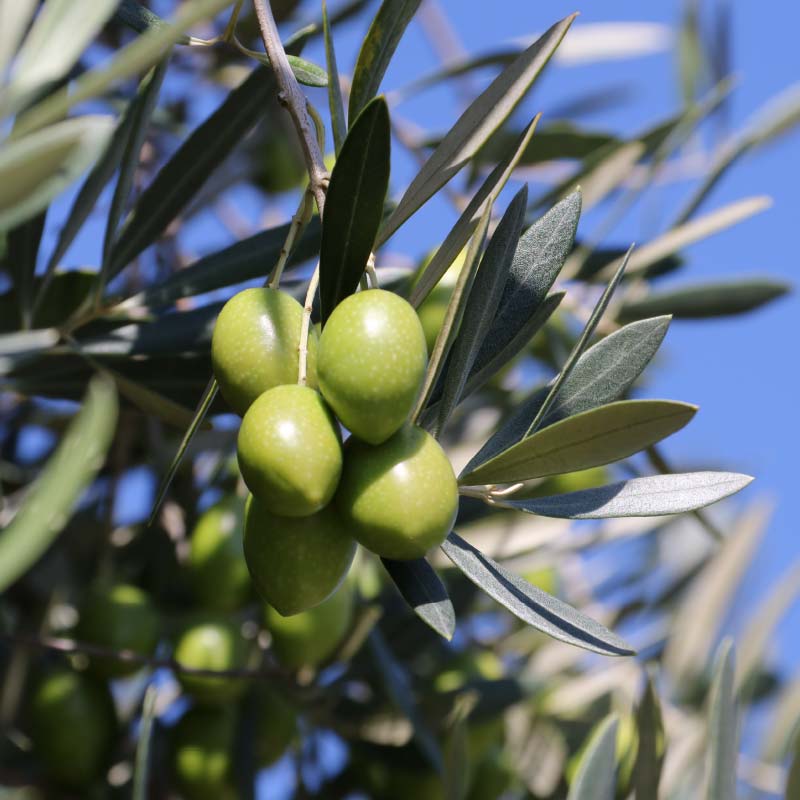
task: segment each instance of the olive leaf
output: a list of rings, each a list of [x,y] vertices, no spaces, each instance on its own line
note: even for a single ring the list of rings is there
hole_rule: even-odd
[[[607,717],[594,729],[578,762],[575,774],[571,782],[567,800],[610,800],[614,797],[616,784],[616,746],[619,718],[615,713]]]
[[[338,157],[347,133],[347,119],[343,101],[336,57],[327,6],[327,0],[322,1],[322,21],[326,58],[326,66],[328,73],[328,99],[335,153]]]
[[[144,33],[151,29],[169,26],[168,22],[135,0],[122,0],[114,14],[117,19],[138,33]],[[175,44],[188,45],[190,41],[189,36],[181,35],[175,40]]]
[[[736,796],[739,730],[739,711],[734,689],[735,661],[733,643],[729,638],[721,643],[716,655],[708,715],[709,733],[708,755],[706,769],[706,788],[705,797],[709,800],[735,800]]]
[[[648,675],[645,684],[644,691],[636,709],[635,717],[638,742],[632,776],[632,782],[635,800],[646,800],[657,797],[664,756],[664,728],[659,700],[652,678]]]
[[[320,308],[323,324],[338,303],[354,292],[366,267],[382,217],[383,205],[388,187],[390,167],[390,128],[388,108],[384,99],[380,97],[371,101],[352,124],[332,171],[323,221],[320,254]]]

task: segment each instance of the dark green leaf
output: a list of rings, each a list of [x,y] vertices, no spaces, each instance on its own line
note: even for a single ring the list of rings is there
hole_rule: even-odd
[[[169,305],[180,298],[194,296],[261,277],[269,271],[278,258],[289,231],[290,223],[261,232],[221,250],[199,259],[193,264],[172,274],[162,282],[129,299],[128,303],[157,307]],[[290,257],[287,267],[307,260],[320,251],[320,227],[318,217],[313,217]]]
[[[487,334],[485,342],[475,361],[475,370],[479,372],[501,350],[505,348],[524,324],[534,315],[555,281],[573,245],[581,209],[581,192],[575,192],[562,201],[538,220],[525,231],[517,247],[495,321]]]
[[[376,666],[378,674],[384,684],[387,694],[394,704],[412,724],[416,743],[420,751],[438,773],[442,771],[443,761],[439,746],[436,739],[425,724],[418,710],[411,686],[410,677],[405,668],[393,655],[380,631],[374,628],[368,636],[368,645]]]
[[[792,758],[789,767],[784,796],[787,800],[791,800],[800,796],[800,748],[797,748],[795,753]]]
[[[475,194],[458,220],[430,261],[412,290],[410,298],[411,305],[418,307],[441,279],[466,244],[483,213],[486,205],[495,201],[515,168],[518,160],[534,133],[539,117],[531,121],[514,146],[490,174]]]
[[[600,624],[558,599],[549,595],[498,564],[465,541],[452,531],[442,546],[442,550],[468,579],[524,622],[560,641],[606,655],[631,655],[635,653],[626,642]]]
[[[176,473],[182,461],[184,455],[195,434],[200,427],[218,391],[218,385],[214,377],[209,382],[195,412],[192,422],[187,429],[181,442],[178,450],[172,460],[159,486],[158,492],[148,521],[148,526],[152,525]]]
[[[439,406],[437,432],[443,429],[450,414],[459,402],[466,382],[496,320],[498,310],[521,233],[527,204],[527,187],[523,187],[512,200],[492,236],[480,262],[472,287],[467,298],[461,323],[443,374],[442,397]]]
[[[327,194],[323,223],[320,256],[320,305],[323,324],[338,303],[355,291],[366,266],[381,221],[384,201],[388,187],[390,164],[390,128],[388,108],[384,99],[380,97],[370,102],[352,124],[333,169]]]
[[[349,116],[352,121],[378,92],[381,82],[392,57],[407,26],[419,7],[421,0],[383,0],[381,5],[362,43],[353,74],[349,105]]]
[[[733,644],[729,638],[721,643],[716,655],[709,710],[709,744],[706,781],[706,800],[736,800],[737,769],[739,729],[739,715],[734,687],[735,663]]]
[[[378,241],[383,242],[460,170],[469,161],[520,102],[556,50],[574,19],[573,15],[553,26],[538,40],[509,65],[469,107],[446,135],[407,189],[394,212],[382,228]]]
[[[611,263],[618,263],[626,254],[627,248],[608,247],[610,248],[593,248],[582,260],[581,266],[575,277],[584,281],[592,281]],[[649,278],[664,275],[674,271],[682,266],[685,262],[678,254],[671,254],[654,263],[639,275]],[[583,245],[576,245],[576,250],[583,247]]]
[[[657,798],[665,747],[665,737],[659,700],[652,681],[648,675],[641,700],[636,710],[636,724],[638,736],[638,744],[632,778],[635,800],[649,800]]]
[[[105,378],[96,378],[90,384],[80,411],[74,418],[56,450],[31,488],[19,510],[0,536],[0,592],[4,591],[38,561],[65,525],[78,498],[103,465],[106,452],[111,443],[116,426],[117,412],[117,399],[113,384]]]
[[[570,519],[602,519],[618,517],[655,516],[684,513],[712,504],[741,490],[753,480],[750,476],[733,473],[715,472],[695,472],[637,478],[600,487],[543,498],[515,501],[511,499],[498,500],[498,504],[541,516]]]
[[[157,239],[194,196],[212,172],[230,153],[259,119],[276,85],[270,69],[262,67],[253,71],[243,83],[231,92],[221,106],[193,132],[164,166],[139,198],[111,251],[109,270],[109,279],[113,277]]]
[[[433,568],[424,558],[402,561],[382,559],[384,566],[403,597],[416,614],[438,634],[449,641],[452,637],[455,630],[456,619],[454,610],[446,589]]]
[[[577,362],[570,376],[563,382],[561,389],[548,414],[542,421],[542,428],[564,418],[614,401],[627,392],[653,357],[663,340],[670,322],[670,317],[658,317],[628,325],[604,338],[585,353]],[[550,387],[545,386],[531,395],[468,463],[464,470],[470,470],[519,441],[526,435],[530,422],[536,415],[550,391]]]
[[[595,728],[578,763],[576,772],[571,784],[567,800],[611,800],[615,797],[616,777],[616,746],[618,723],[618,716],[614,714],[609,716]]]
[[[143,33],[153,28],[158,28],[168,26],[168,22],[134,0],[122,0],[115,14],[117,19],[138,33]],[[190,41],[188,36],[181,36],[176,40],[176,44],[187,45]]]
[[[32,326],[32,305],[37,258],[44,228],[47,209],[34,217],[10,230],[6,235],[6,257],[13,286],[15,290],[18,305],[16,309],[18,320],[25,328]]]
[[[492,484],[509,483],[587,469],[623,459],[670,435],[685,426],[695,414],[697,407],[689,404],[663,400],[627,400],[604,405],[564,419],[529,436],[460,478],[462,484]]]
[[[789,292],[791,288],[789,284],[767,278],[756,278],[736,281],[726,281],[677,287],[673,289],[649,292],[643,298],[623,303],[618,315],[619,321],[629,321],[661,314],[670,314],[677,318],[704,318],[737,314],[755,309]]]
[[[342,95],[334,45],[327,8],[327,0],[323,0],[322,7],[322,21],[326,58],[326,65],[328,73],[328,97],[331,119],[335,153],[338,157],[347,133],[347,120]]]

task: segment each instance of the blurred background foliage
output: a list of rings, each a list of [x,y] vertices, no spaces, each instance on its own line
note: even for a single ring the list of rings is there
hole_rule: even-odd
[[[154,496],[210,379],[210,336],[219,306],[237,288],[262,282],[277,260],[304,183],[304,163],[292,127],[277,101],[250,4],[242,4],[233,45],[225,0],[138,3],[0,2],[0,125],[0,477],[1,797],[204,797],[547,798],[796,796],[800,772],[795,760],[800,683],[771,662],[774,632],[800,589],[799,567],[792,564],[764,597],[738,613],[746,617],[735,649],[720,640],[752,556],[769,525],[771,509],[754,491],[710,511],[671,517],[575,522],[507,511],[489,516],[469,497],[462,501],[458,531],[489,556],[622,634],[638,649],[636,658],[604,658],[561,644],[526,626],[476,589],[442,556],[434,557],[458,615],[456,635],[447,643],[413,616],[379,561],[363,551],[348,585],[320,608],[288,621],[266,612],[253,595],[241,556],[241,486],[234,459],[236,421],[218,398],[186,452],[153,525],[146,526]],[[640,243],[595,337],[602,338],[628,322],[661,315],[693,319],[741,314],[779,298],[789,287],[770,276],[661,282],[688,266],[683,250],[767,209],[766,186],[723,206],[708,200],[715,185],[750,154],[791,133],[800,120],[797,88],[772,101],[743,130],[731,130],[726,110],[735,87],[725,8],[687,1],[673,38],[655,24],[576,24],[548,69],[640,55],[674,45],[683,105],[634,132],[620,134],[582,120],[631,101],[617,85],[594,84],[546,109],[502,197],[529,183],[528,224],[580,184],[593,226],[583,226],[558,282],[566,298],[518,359],[457,408],[441,440],[459,469],[529,391],[559,371],[627,244],[613,235],[620,222],[644,204],[659,221],[651,238]],[[481,53],[464,52],[441,6],[427,0],[415,20],[441,61],[436,70],[408,75],[388,92],[396,158],[417,168],[444,135],[403,110],[420,93],[446,85],[461,107],[525,46],[487,42]],[[323,28],[316,3],[272,2],[295,74],[327,120],[326,64],[302,59],[308,44],[317,54]],[[517,142],[523,127],[515,115],[494,133],[437,199],[460,213],[486,176]],[[552,477],[525,489],[527,497],[557,494],[674,469],[660,449],[617,465]],[[419,268],[431,258],[410,233],[391,242],[376,254],[381,283],[411,292]],[[321,233],[313,218],[289,261],[282,286],[302,297]],[[378,4],[353,1],[330,5],[332,37],[362,35]],[[458,274],[451,269],[419,309],[431,347]],[[671,219],[656,210],[661,187],[685,185],[683,201]],[[342,49],[337,59],[346,98],[355,54]],[[396,200],[406,180],[403,166],[393,175],[390,196]],[[697,468],[718,469],[713,453]]]

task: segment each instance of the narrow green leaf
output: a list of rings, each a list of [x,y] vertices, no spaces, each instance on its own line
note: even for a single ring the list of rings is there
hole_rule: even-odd
[[[145,692],[143,703],[137,742],[133,777],[132,800],[146,800],[150,795],[149,789],[150,755],[155,717],[158,688],[154,685],[150,685]]]
[[[327,7],[327,0],[323,0],[322,7],[322,21],[326,58],[326,66],[328,73],[328,97],[331,119],[335,153],[338,157],[347,133],[347,119],[343,101],[336,57]]]
[[[466,256],[449,301],[443,322],[431,352],[425,377],[417,402],[411,416],[411,420],[417,420],[426,406],[433,390],[437,384],[441,371],[444,366],[460,324],[464,309],[475,275],[491,217],[492,203],[485,206],[482,216],[472,237]]]
[[[540,116],[536,116],[528,125],[514,146],[490,174],[475,194],[458,220],[430,261],[411,292],[410,301],[417,308],[441,279],[466,244],[483,213],[487,204],[494,203],[511,175],[535,130]]]
[[[615,713],[607,717],[593,731],[580,760],[566,800],[614,800],[616,785],[616,744],[619,719]]]
[[[98,153],[102,151],[113,127],[113,119],[107,116],[87,115],[60,122],[21,138],[15,138],[5,142],[0,153],[0,231],[7,230],[31,218],[47,206],[50,201],[80,176],[94,161]]]
[[[166,57],[147,74],[141,83],[136,97],[132,102],[130,108],[130,116],[120,168],[107,219],[102,252],[101,271],[96,292],[97,297],[102,296],[111,266],[111,256],[119,225],[128,202],[135,175],[139,165],[139,158],[145,139],[148,125],[158,99],[159,93],[168,67],[169,57]]]
[[[162,282],[128,299],[125,304],[158,307],[170,305],[179,299],[194,296],[261,277],[278,258],[289,231],[289,223],[263,231],[200,259],[189,266],[170,275]],[[320,251],[320,226],[318,218],[313,217],[290,257],[287,266],[291,266],[313,257]]]
[[[575,192],[563,200],[528,228],[519,241],[495,321],[486,335],[486,340],[475,361],[475,371],[481,370],[497,353],[505,348],[524,324],[535,315],[557,277],[573,245],[582,205],[581,192]]]
[[[784,796],[787,800],[791,800],[800,796],[800,748],[798,748],[792,758],[790,763],[786,782],[786,786]]]
[[[785,682],[776,694],[772,704],[773,710],[770,716],[766,732],[759,744],[759,754],[762,760],[768,763],[781,762],[791,753],[792,745],[800,731],[800,678],[794,677]]]
[[[20,509],[0,536],[0,591],[4,591],[38,561],[64,527],[76,502],[102,466],[116,428],[117,400],[113,384],[106,379],[96,378],[90,383],[81,408],[70,424],[58,447],[29,491]]]
[[[447,726],[444,759],[444,772],[443,776],[444,800],[466,800],[473,775],[471,767],[467,720],[478,699],[468,689],[464,692],[456,695],[454,703],[446,721]]]
[[[453,606],[446,589],[433,568],[424,558],[414,560],[402,561],[382,559],[383,564],[402,596],[417,615],[438,634],[449,641],[455,632],[456,619]]]
[[[753,480],[750,476],[733,473],[711,472],[695,472],[632,479],[600,487],[547,497],[526,500],[498,499],[497,504],[536,515],[566,519],[603,519],[621,517],[657,516],[683,513],[710,505],[741,490]]]
[[[378,675],[382,680],[389,698],[411,723],[413,727],[415,741],[420,751],[438,773],[443,769],[442,755],[436,739],[426,725],[419,712],[413,693],[409,675],[405,668],[393,655],[379,629],[373,628],[367,640],[369,649],[377,668]]]
[[[168,27],[168,22],[135,0],[122,0],[114,15],[117,19],[138,33],[144,33],[152,29]],[[175,44],[188,45],[190,41],[188,36],[180,36],[175,40]]]
[[[323,220],[320,256],[320,307],[323,324],[338,303],[354,292],[365,269],[381,221],[384,201],[388,187],[390,166],[390,128],[388,108],[384,99],[380,97],[370,102],[353,123],[332,171]]]
[[[612,403],[571,416],[533,434],[459,479],[460,483],[469,485],[510,483],[551,475],[577,471],[621,460],[670,435],[686,425],[695,414],[697,407],[686,403],[656,400],[629,400]]]
[[[32,326],[32,307],[37,259],[45,224],[47,209],[7,232],[5,241],[7,269],[17,296],[18,306],[16,316],[24,329]]]
[[[638,736],[638,743],[632,777],[632,781],[635,800],[649,800],[657,798],[665,748],[665,737],[659,700],[652,680],[648,674],[642,697],[636,710],[636,725]]]
[[[108,274],[111,279],[157,238],[190,201],[212,172],[229,154],[259,119],[275,86],[271,71],[262,67],[253,71],[248,78],[229,94],[225,100],[183,143],[179,149],[168,161],[141,195],[119,234],[118,238],[111,251]]]
[[[381,5],[362,43],[353,74],[349,103],[349,116],[352,121],[377,93],[386,70],[405,30],[420,5],[421,0],[383,0]]]
[[[445,554],[468,579],[524,622],[560,641],[605,655],[631,655],[635,653],[626,642],[600,624],[558,599],[544,592],[503,567],[479,551],[452,531],[441,547]]]
[[[707,800],[736,800],[739,714],[734,689],[735,661],[733,642],[729,639],[725,639],[717,651],[708,717],[709,734],[709,745],[706,766],[706,789],[705,796]]]
[[[0,334],[0,375],[5,375],[10,373],[20,365],[35,358],[53,347],[59,340],[59,332],[53,328],[19,331],[6,334]]]
[[[119,0],[48,0],[36,18],[18,54],[10,83],[1,101],[5,111],[17,110],[45,86],[63,78],[78,60],[113,14]]]
[[[647,150],[646,146],[642,141],[623,142],[618,146],[611,148],[611,152],[582,174],[580,184],[583,192],[584,202],[584,210],[588,211],[599,204],[620,187],[629,178],[635,167],[645,154]]]
[[[469,107],[450,130],[411,183],[393,213],[384,225],[379,236],[379,241],[384,242],[414,213],[458,172],[475,154],[520,102],[556,50],[576,15],[572,15],[553,26],[536,42],[511,63]]]
[[[684,104],[688,105],[694,99],[706,73],[707,65],[700,31],[699,10],[699,0],[684,0],[684,9],[681,22],[678,30],[678,44],[676,51],[681,90]]]
[[[522,230],[527,203],[527,187],[524,186],[515,196],[500,221],[488,244],[478,267],[472,286],[466,299],[462,320],[445,368],[442,374],[442,397],[439,405],[437,431],[443,429],[452,411],[460,401],[464,387],[495,320]]]
[[[209,382],[195,412],[192,422],[187,429],[177,451],[170,464],[159,486],[158,492],[148,522],[148,526],[152,525],[181,463],[184,455],[195,434],[200,427],[218,391],[218,385],[214,377]]]
[[[13,134],[16,139],[34,130],[64,117],[73,106],[97,96],[117,81],[142,71],[161,59],[187,28],[201,20],[209,18],[230,4],[231,0],[191,0],[181,6],[172,23],[162,27],[152,28],[118,52],[110,63],[91,70],[80,77],[70,86],[57,91],[20,117]]]
[[[316,88],[323,88],[328,86],[328,75],[320,66],[287,51],[287,60],[297,81],[302,84]],[[246,54],[255,59],[265,66],[270,66],[269,58],[265,53],[247,49]],[[301,36],[292,43],[296,46],[305,43],[306,37]],[[290,48],[288,40],[285,47]]]
[[[733,315],[756,309],[789,292],[791,288],[788,283],[766,278],[756,278],[681,286],[673,289],[648,292],[643,298],[624,302],[617,317],[621,321],[629,321],[661,314],[669,314],[676,318],[690,319]]]
[[[5,75],[8,65],[16,53],[19,45],[39,4],[37,0],[16,0],[12,2],[3,2],[0,6],[0,75]]]
[[[562,419],[617,400],[628,391],[654,356],[664,338],[671,319],[665,316],[632,323],[604,338],[583,354],[563,384],[547,415],[542,419],[542,428]],[[545,386],[535,392],[519,406],[503,426],[496,432],[467,464],[465,471],[473,469],[524,438],[530,425],[530,420],[534,418],[550,392],[552,386]]]
[[[138,154],[141,147],[144,130],[153,108],[167,67],[166,59],[158,66],[153,68],[142,80],[135,96],[128,105],[125,112],[119,121],[102,155],[82,186],[71,208],[45,270],[45,278],[37,297],[37,305],[42,302],[42,295],[47,289],[58,265],[93,210],[103,190],[122,162],[129,173],[138,165]]]
[[[689,686],[705,673],[711,657],[713,643],[756,549],[766,530],[770,514],[761,504],[753,504],[738,516],[735,527],[728,535],[718,551],[704,568],[682,599],[671,620],[670,631],[662,662],[672,684],[677,687]],[[710,502],[739,490],[752,480],[746,476],[712,473],[694,473],[708,476],[708,490],[720,492],[719,497],[713,498]],[[679,476],[660,476],[659,478],[639,479],[665,481],[670,477],[674,480]]]

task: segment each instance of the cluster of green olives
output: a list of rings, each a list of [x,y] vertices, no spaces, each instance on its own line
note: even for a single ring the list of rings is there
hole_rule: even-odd
[[[292,296],[273,288],[254,288],[238,293],[225,304],[218,318],[212,340],[212,362],[221,393],[231,408],[242,416],[237,449],[241,475],[251,493],[245,513],[244,552],[254,584],[265,600],[285,617],[316,606],[332,595],[349,571],[357,542],[383,558],[416,559],[445,540],[457,512],[457,483],[451,466],[441,447],[427,432],[409,423],[409,415],[420,392],[427,364],[427,344],[419,318],[410,304],[392,292],[372,288],[349,296],[334,309],[319,335],[312,327],[307,338],[306,384],[298,383],[304,309]],[[352,434],[343,446],[340,424]]]

